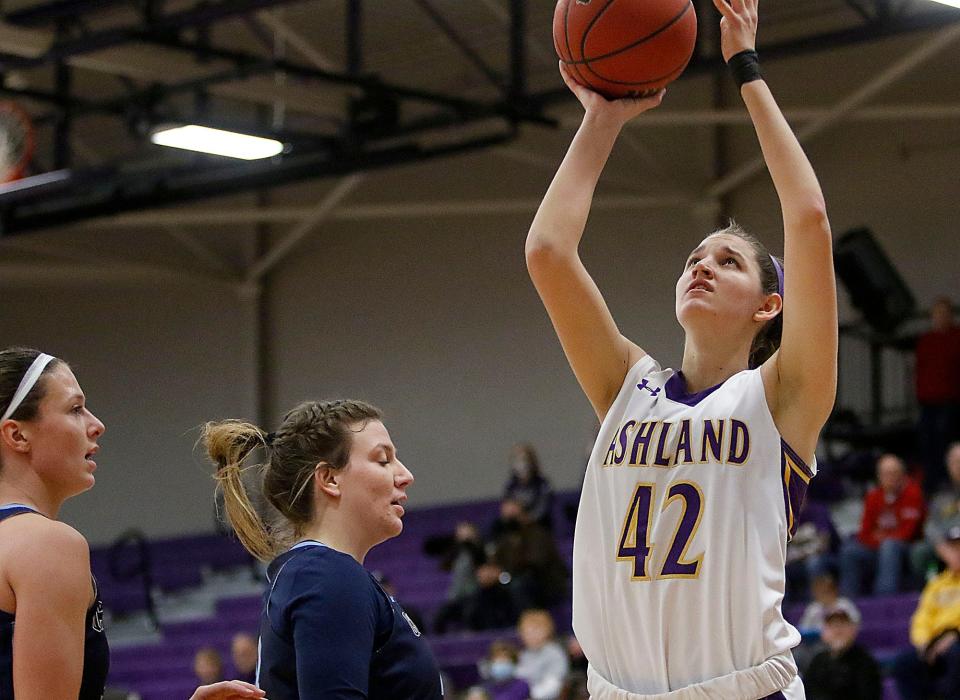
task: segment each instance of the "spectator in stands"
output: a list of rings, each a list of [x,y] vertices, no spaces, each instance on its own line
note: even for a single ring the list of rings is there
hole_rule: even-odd
[[[879,700],[882,695],[881,677],[879,666],[868,650],[856,642],[860,620],[860,613],[852,606],[839,606],[825,612],[821,639],[827,647],[813,658],[803,678],[807,700]]]
[[[875,570],[873,593],[879,595],[896,593],[900,588],[910,545],[920,534],[925,512],[923,495],[918,485],[908,477],[903,460],[894,454],[886,453],[879,458],[876,465],[878,485],[866,494],[860,532],[845,543],[841,551],[839,563],[841,579],[840,589],[846,597],[855,598],[863,592],[862,580],[868,571]]]
[[[856,607],[849,599],[839,596],[836,578],[830,571],[825,571],[812,580],[811,588],[813,599],[806,607],[797,626],[802,635],[801,643],[792,650],[801,676],[805,673],[812,659],[826,648],[821,636],[826,612],[842,608],[849,612],[850,619],[859,620],[859,612]]]
[[[463,598],[444,604],[438,611],[434,619],[433,628],[436,633],[442,634],[452,629],[460,629],[465,628],[474,631],[493,629],[503,629],[515,625],[523,606],[509,574],[505,572],[495,560],[491,559],[486,561],[477,568],[475,576],[477,586],[475,591]]]
[[[912,647],[899,654],[894,664],[894,675],[901,700],[922,700],[936,694],[945,699],[960,698],[960,526],[954,526],[945,533],[943,547],[937,550],[943,553],[946,570],[930,580],[924,588],[916,611],[911,621],[910,636]]]
[[[553,493],[548,480],[541,474],[539,460],[533,447],[527,443],[518,443],[511,448],[510,457],[511,474],[504,490],[503,498],[518,501],[530,520],[538,523],[549,530],[552,525],[552,513]]]
[[[496,559],[512,577],[525,605],[545,607],[551,606],[566,598],[568,590],[569,573],[557,549],[552,534],[539,523],[531,519],[518,501],[509,498],[502,501],[500,517],[493,527],[493,545]]]
[[[523,612],[518,625],[518,631],[524,647],[520,655],[517,675],[530,683],[530,700],[557,700],[569,670],[569,663],[566,653],[554,637],[555,627],[553,619],[545,609],[530,609]]]
[[[193,665],[195,675],[200,684],[212,684],[224,680],[223,663],[220,653],[214,647],[203,647],[196,652]]]
[[[920,451],[926,472],[925,488],[932,493],[946,480],[941,459],[949,442],[960,439],[960,327],[954,324],[952,303],[947,297],[941,297],[936,300],[931,308],[931,329],[918,338],[916,348],[916,390],[920,411],[917,435]]]
[[[231,655],[237,678],[246,682],[255,683],[258,657],[258,642],[255,636],[247,632],[237,632],[231,640]]]
[[[477,589],[476,576],[476,568],[486,560],[486,556],[481,535],[475,524],[468,521],[462,521],[456,525],[453,544],[441,565],[443,569],[451,571],[451,580],[445,597],[449,602],[467,597]]]
[[[944,461],[945,461],[949,482],[934,495],[930,502],[925,529],[925,539],[915,543],[911,551],[912,566],[918,577],[925,578],[936,573],[939,561],[943,559],[943,555],[938,555],[938,550],[942,547],[945,531],[954,524],[960,522],[960,442],[954,442],[948,447]]]
[[[801,507],[796,533],[787,545],[786,570],[788,596],[793,600],[802,600],[807,598],[810,593],[811,583],[816,577],[828,571],[830,567],[835,565],[835,555],[839,545],[839,537],[833,523],[828,506],[819,502],[808,500]]]
[[[855,605],[847,597],[840,597],[836,579],[831,572],[825,571],[813,579],[811,588],[813,600],[806,607],[798,626],[799,630],[804,633],[811,632],[821,633],[827,612],[839,610],[846,610],[849,614],[850,619],[859,622],[860,615]]]
[[[569,634],[566,639],[566,648],[571,672],[581,672],[586,675],[588,663],[583,651],[582,647],[574,634]]]
[[[487,656],[481,663],[481,674],[486,680],[483,687],[486,691],[490,700],[527,700],[530,696],[530,687],[525,680],[517,676],[518,650],[514,644],[505,640],[496,640],[491,645]]]

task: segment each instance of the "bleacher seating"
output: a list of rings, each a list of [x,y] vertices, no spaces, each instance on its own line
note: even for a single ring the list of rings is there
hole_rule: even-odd
[[[230,638],[236,631],[257,629],[261,600],[259,595],[219,598],[212,617],[162,624],[162,643],[113,649],[109,685],[137,691],[144,700],[187,700],[195,687],[192,670],[193,653],[201,646],[215,646],[228,660]],[[498,502],[494,500],[409,511],[402,536],[378,546],[368,555],[365,565],[370,571],[381,571],[392,579],[401,603],[418,609],[429,621],[443,602],[450,575],[439,570],[436,559],[423,555],[423,542],[432,535],[452,533],[457,521],[472,520],[484,530],[498,514]],[[167,592],[199,584],[205,569],[241,565],[249,561],[239,544],[228,538],[212,535],[151,543],[156,585]],[[863,616],[861,640],[884,663],[909,642],[907,632],[910,617],[917,603],[917,594],[858,600]],[[517,641],[514,629],[479,633],[461,632],[440,636],[426,635],[442,668],[459,689],[478,680],[477,663],[494,639],[507,637]],[[108,571],[105,552],[94,552],[94,568],[103,589],[105,602],[119,613],[140,607],[129,583],[112,581]],[[572,552],[572,524],[567,516],[570,504],[576,505],[576,494],[560,494],[556,500],[554,520],[559,549],[569,565]],[[561,634],[570,630],[570,603],[553,610]],[[802,615],[803,604],[785,605],[786,618],[795,621]],[[884,700],[898,700],[891,683],[886,682]],[[119,584],[119,594],[110,589]]]

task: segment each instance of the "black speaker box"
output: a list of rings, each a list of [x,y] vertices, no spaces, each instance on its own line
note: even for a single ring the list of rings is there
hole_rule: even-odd
[[[834,251],[836,273],[848,291],[852,305],[860,311],[868,324],[875,330],[886,333],[894,331],[899,324],[913,316],[916,310],[916,301],[913,295],[875,239],[869,229],[859,228],[847,232],[836,240]]]

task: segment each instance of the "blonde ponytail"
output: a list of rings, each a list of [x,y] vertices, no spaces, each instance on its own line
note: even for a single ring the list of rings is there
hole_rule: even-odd
[[[278,544],[256,509],[247,491],[243,476],[245,470],[251,468],[261,471],[263,466],[243,467],[243,462],[257,447],[266,446],[266,436],[256,425],[238,420],[227,420],[219,422],[210,422],[204,425],[201,436],[208,455],[217,468],[215,478],[224,494],[224,501],[228,519],[243,546],[258,560],[268,562],[278,553]]]

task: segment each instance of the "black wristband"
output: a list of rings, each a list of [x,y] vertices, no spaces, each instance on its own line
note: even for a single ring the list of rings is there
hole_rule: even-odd
[[[759,58],[756,50],[744,50],[731,57],[727,64],[739,89],[746,83],[762,79],[762,76],[759,65]]]

